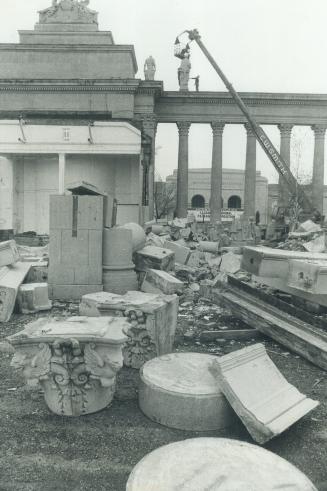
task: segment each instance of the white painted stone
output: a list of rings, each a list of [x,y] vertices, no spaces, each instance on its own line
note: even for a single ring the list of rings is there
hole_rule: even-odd
[[[39,311],[50,310],[52,307],[52,303],[49,299],[48,294],[48,283],[28,283],[20,286],[17,297],[17,302],[21,313],[25,314],[38,312]]]
[[[284,378],[267,354],[263,344],[257,344],[233,352],[215,359],[212,365],[212,371],[217,373],[217,384],[222,390],[229,402],[244,424],[255,441],[261,444],[280,434],[317,406],[319,402],[310,399],[301,393]]]
[[[140,371],[141,381],[139,393],[139,405],[144,414],[153,420],[163,425],[184,430],[205,431],[219,429],[230,426],[234,420],[234,414],[222,393],[218,388],[216,381],[209,369],[216,357],[212,355],[193,353],[174,353],[156,358],[146,363]]]
[[[282,458],[269,451],[254,445],[234,440],[219,438],[195,438],[172,443],[159,448],[144,457],[134,468],[127,482],[126,491],[250,491],[273,491],[277,490],[302,491],[318,491],[312,483],[302,472]]]

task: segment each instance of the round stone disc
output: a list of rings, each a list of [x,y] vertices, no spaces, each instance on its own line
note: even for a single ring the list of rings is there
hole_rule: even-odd
[[[161,447],[144,457],[134,468],[127,483],[126,491],[253,491],[272,491],[276,490],[299,491],[318,491],[307,477],[287,461],[260,447],[239,441],[220,438],[197,438],[174,443]]]
[[[234,413],[219,388],[217,381],[208,369],[216,357],[212,355],[193,353],[174,353],[149,360],[141,370],[141,381],[139,393],[139,405],[144,414],[154,421],[166,426],[185,430],[206,431],[224,428],[230,425],[235,419]]]

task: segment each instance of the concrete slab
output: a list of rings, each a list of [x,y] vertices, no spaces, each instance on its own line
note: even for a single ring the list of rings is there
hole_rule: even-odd
[[[141,380],[139,392],[139,404],[141,409],[147,417],[163,425],[184,430],[205,431],[219,429],[227,427],[235,421],[233,413],[209,369],[216,357],[211,355],[196,353],[173,353],[153,359],[145,364],[140,372]]]
[[[263,344],[257,344],[233,352],[214,360],[212,364],[212,372],[217,374],[217,384],[223,392],[234,410],[238,415],[255,441],[261,444],[280,434],[317,406],[319,402],[310,399],[301,393],[284,378],[267,354]]]
[[[196,438],[175,442],[156,449],[141,460],[134,468],[127,482],[126,491],[177,491],[181,490],[190,491],[271,491],[288,489],[294,491],[317,491],[317,489],[307,477],[295,467],[282,458],[267,450],[241,441],[212,437],[210,438]]]

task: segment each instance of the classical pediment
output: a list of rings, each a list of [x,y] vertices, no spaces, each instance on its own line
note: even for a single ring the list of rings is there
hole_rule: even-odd
[[[98,13],[88,8],[89,0],[52,0],[52,6],[39,12],[39,24],[60,23],[67,23],[92,24],[97,22]]]

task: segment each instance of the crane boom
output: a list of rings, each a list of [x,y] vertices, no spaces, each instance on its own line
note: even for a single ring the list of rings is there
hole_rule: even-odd
[[[251,115],[248,109],[242,100],[216,62],[201,40],[201,37],[198,31],[195,29],[187,32],[191,41],[195,41],[198,45],[221,79],[237,105],[244,115],[248,122],[259,143],[274,166],[277,171],[285,181],[292,195],[297,198],[299,204],[305,211],[312,211],[313,206],[302,186],[298,185],[297,181],[290,168],[283,159],[265,132]]]

